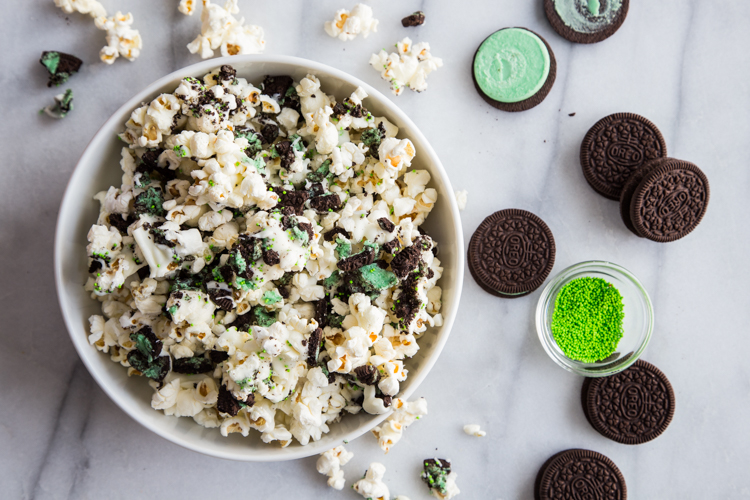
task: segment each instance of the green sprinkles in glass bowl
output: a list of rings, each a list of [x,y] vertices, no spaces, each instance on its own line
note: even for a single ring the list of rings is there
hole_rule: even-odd
[[[555,341],[565,355],[572,359],[589,363],[606,359],[614,352],[623,334],[624,307],[622,296],[618,289],[604,279],[589,277],[581,277],[573,280],[561,288],[555,300],[554,310],[550,327]]]

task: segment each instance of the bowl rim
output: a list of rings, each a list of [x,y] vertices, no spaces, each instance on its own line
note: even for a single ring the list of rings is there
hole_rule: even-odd
[[[99,386],[117,406],[139,424],[166,440],[190,450],[214,457],[238,461],[259,462],[285,461],[308,457],[326,451],[329,447],[314,446],[321,441],[312,441],[305,446],[297,445],[295,449],[285,448],[285,453],[269,453],[248,448],[252,453],[238,453],[232,450],[220,451],[202,446],[199,441],[195,442],[164,432],[152,422],[141,419],[134,407],[124,396],[125,392],[113,385],[94,363],[92,355],[101,356],[100,352],[89,345],[86,334],[81,335],[65,293],[63,274],[64,240],[62,232],[66,217],[72,208],[68,208],[74,196],[71,188],[84,174],[84,165],[96,160],[93,147],[111,139],[104,131],[115,126],[121,127],[124,119],[140,104],[150,98],[163,86],[176,83],[186,76],[204,75],[225,64],[251,63],[256,64],[284,64],[302,67],[313,73],[319,72],[352,85],[362,87],[368,95],[384,107],[388,117],[395,116],[410,129],[409,136],[421,145],[422,154],[426,156],[431,174],[439,176],[448,191],[443,198],[449,204],[452,228],[455,235],[456,255],[453,286],[454,300],[442,309],[444,322],[436,339],[433,354],[424,360],[422,365],[400,397],[407,400],[425,379],[438,359],[448,339],[458,311],[463,285],[465,257],[463,232],[458,207],[450,180],[438,156],[425,136],[405,112],[379,91],[360,79],[325,64],[299,57],[279,55],[239,55],[207,59],[178,69],[158,79],[139,91],[118,108],[101,126],[86,146],[69,179],[61,202],[55,229],[54,252],[54,274],[58,301],[68,334],[83,364]],[[373,415],[369,421],[341,436],[341,442],[348,442],[368,432],[392,413]]]
[[[574,264],[562,270],[546,285],[538,299],[535,316],[537,335],[546,353],[557,365],[568,371],[587,377],[594,378],[610,376],[625,370],[638,360],[650,342],[653,332],[655,319],[652,302],[646,289],[637,277],[631,272],[618,264],[608,261],[590,260]],[[604,369],[607,365],[603,364],[602,368],[592,370],[580,367],[572,363],[564,362],[569,358],[559,356],[550,342],[551,333],[547,335],[549,329],[547,325],[545,304],[551,298],[552,292],[577,272],[595,267],[603,267],[618,273],[632,282],[641,293],[645,307],[647,323],[646,334],[639,346],[628,358],[610,368]]]

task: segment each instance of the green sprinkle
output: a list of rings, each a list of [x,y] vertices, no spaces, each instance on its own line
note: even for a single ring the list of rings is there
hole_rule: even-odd
[[[583,277],[573,280],[562,288],[556,297],[551,325],[553,336],[557,344],[569,358],[585,362],[596,362],[607,358],[614,352],[623,334],[624,307],[621,294],[612,284],[600,278]]]

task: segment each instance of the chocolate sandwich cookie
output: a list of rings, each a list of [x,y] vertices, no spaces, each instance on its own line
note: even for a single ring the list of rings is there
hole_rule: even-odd
[[[667,156],[667,149],[665,140],[658,128],[646,118],[632,113],[616,113],[599,120],[587,133],[581,145],[580,160],[584,176],[593,189],[601,195],[613,200],[619,201],[623,186],[633,172],[647,161]]]
[[[610,37],[618,30],[625,20],[629,7],[629,0],[543,0],[544,11],[553,29],[561,36],[567,40],[576,43],[587,44],[599,42]]]
[[[507,209],[492,214],[483,221],[474,233],[469,244],[468,257],[469,269],[476,282],[487,292],[499,297],[514,298],[529,294],[541,286],[553,268],[555,257],[555,244],[553,235],[549,228],[539,217],[525,210]]]
[[[624,477],[618,467],[607,457],[597,452],[580,449],[571,449],[555,454],[543,464],[536,478],[534,496],[535,500],[571,500],[588,499],[627,500],[627,489]]]
[[[633,193],[645,175],[655,167],[666,162],[670,158],[661,158],[648,161],[632,173],[623,187],[620,198],[620,215],[626,227],[634,234],[640,237],[630,217],[630,210]]]
[[[525,28],[506,28],[495,32],[485,39],[476,51],[473,61],[472,72],[475,87],[484,100],[498,109],[511,112],[523,111],[532,108],[542,102],[551,89],[556,77],[556,61],[552,50],[545,40],[534,32]]]
[[[582,402],[585,416],[594,429],[604,436],[617,442],[625,444],[640,444],[653,440],[664,432],[672,420],[675,408],[675,395],[669,380],[657,367],[643,360],[638,360],[629,368],[617,374],[607,377],[587,379],[582,388]]]
[[[686,161],[672,159],[648,172],[635,189],[630,205],[630,216],[637,233],[641,236],[657,242],[670,242],[682,238],[694,230],[701,221],[706,212],[710,197],[710,189],[708,179],[699,167]]]

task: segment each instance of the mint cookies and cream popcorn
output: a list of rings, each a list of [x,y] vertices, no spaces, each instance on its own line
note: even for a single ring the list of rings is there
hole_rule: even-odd
[[[357,4],[350,12],[345,9],[341,9],[337,11],[333,20],[325,23],[324,27],[327,34],[332,37],[336,37],[343,41],[354,40],[360,33],[365,39],[372,33],[377,32],[378,19],[374,19],[372,8],[364,4]]]
[[[164,93],[133,111],[121,135],[121,183],[96,194],[101,213],[88,234],[89,279],[84,287],[102,304],[102,315],[92,315],[90,343],[128,369],[128,375],[147,378],[154,389],[152,407],[173,416],[189,418],[224,435],[257,431],[264,442],[285,446],[318,440],[349,412],[386,413],[405,404],[397,397],[408,374],[409,359],[419,351],[418,340],[430,326],[442,326],[440,278],[443,270],[436,254],[437,243],[419,230],[438,198],[428,172],[412,166],[418,152],[390,121],[367,111],[367,93],[360,87],[343,100],[327,94],[314,74],[295,82],[290,76],[271,76],[252,84],[226,65],[200,78],[185,78],[173,93]],[[396,412],[397,427],[382,431],[389,446],[398,440],[400,429],[422,413]]]

